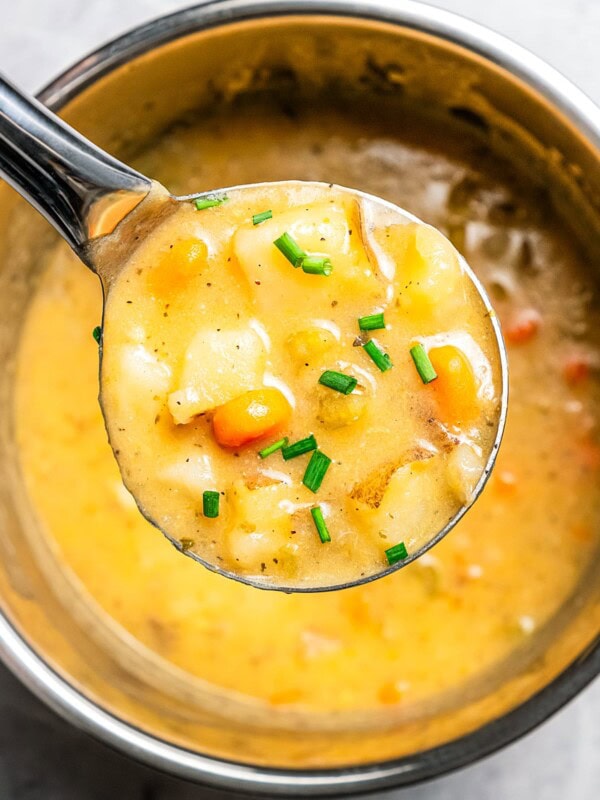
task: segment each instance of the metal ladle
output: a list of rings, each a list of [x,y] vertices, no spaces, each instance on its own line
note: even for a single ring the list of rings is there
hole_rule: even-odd
[[[119,226],[128,226],[137,215],[131,213],[145,200],[152,202],[154,182],[97,147],[71,128],[36,100],[23,94],[0,75],[0,174],[51,223],[83,262],[100,277],[105,299],[114,275],[103,269],[103,262],[96,257],[107,237]],[[474,284],[489,315],[498,347],[501,375],[501,402],[496,436],[487,462],[469,503],[461,508],[437,534],[407,558],[378,573],[335,586],[289,586],[265,583],[253,578],[228,571],[214,563],[209,563],[191,550],[183,552],[214,572],[260,588],[278,589],[284,591],[310,592],[344,588],[368,582],[391,573],[413,561],[438,542],[453,528],[480,495],[493,467],[505,427],[508,395],[507,358],[499,324],[484,289],[466,262],[461,258],[463,268]],[[421,222],[413,215],[386,201],[385,206],[409,222]],[[188,201],[194,197],[215,194],[213,190],[207,193],[182,197],[170,197],[174,201]],[[138,213],[135,225],[136,234],[145,229]],[[347,189],[362,198],[384,202],[361,192]],[[179,542],[162,529],[163,534],[181,550]],[[156,221],[148,213],[149,225]],[[141,513],[153,522],[140,505]]]

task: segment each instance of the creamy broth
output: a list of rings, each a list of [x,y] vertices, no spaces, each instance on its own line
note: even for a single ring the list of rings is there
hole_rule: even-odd
[[[449,234],[484,281],[502,318],[509,348],[511,395],[507,432],[493,477],[480,500],[453,532],[430,553],[393,576],[363,587],[327,595],[287,596],[255,590],[209,573],[175,551],[141,516],[123,486],[107,440],[98,403],[98,351],[90,331],[100,322],[101,298],[98,283],[61,244],[52,253],[32,302],[20,345],[16,421],[24,475],[44,529],[65,566],[84,587],[85,595],[150,649],[189,674],[271,705],[326,710],[365,709],[410,702],[462,684],[508,655],[550,617],[569,595],[591,555],[600,529],[598,340],[586,263],[545,205],[520,185],[511,186],[508,169],[496,166],[460,133],[436,142],[429,125],[403,126],[402,139],[387,122],[362,121],[322,109],[303,113],[302,125],[267,108],[260,114],[237,109],[235,114],[171,131],[138,165],[178,193],[268,179],[320,179],[358,187],[398,203]]]
[[[497,343],[489,312],[451,243],[432,227],[410,221],[382,203],[327,184],[282,183],[227,191],[227,199],[179,203],[176,211],[139,245],[109,289],[103,323],[102,402],[108,430],[127,486],[146,513],[184,550],[264,585],[311,587],[334,586],[380,572],[426,545],[470,501],[490,456],[498,428],[501,388]],[[255,226],[251,215],[267,207],[272,217]],[[347,393],[322,382],[350,381]],[[378,325],[377,329],[362,331],[359,322]],[[282,444],[274,453],[262,448]]]

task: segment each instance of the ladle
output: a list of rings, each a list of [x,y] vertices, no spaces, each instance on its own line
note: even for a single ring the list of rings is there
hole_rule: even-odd
[[[247,187],[236,187],[183,197],[166,196],[160,185],[104,152],[75,131],[36,100],[22,93],[4,78],[0,77],[0,174],[51,223],[84,263],[100,277],[106,299],[118,265],[123,263],[134,238],[145,235],[161,216],[178,202],[226,191],[240,191]],[[290,587],[262,582],[224,569],[215,563],[208,563],[191,550],[183,551],[215,572],[261,588],[273,588],[285,591],[320,591],[360,584],[388,574],[410,563],[443,538],[466,512],[479,496],[493,467],[505,426],[508,387],[506,354],[499,324],[482,285],[462,258],[462,265],[475,286],[487,310],[497,343],[501,370],[500,407],[496,437],[484,470],[468,505],[461,507],[454,517],[432,538],[407,558],[374,575],[367,575],[345,584],[333,586]],[[384,203],[388,210],[411,222],[420,222],[413,215],[389,203]],[[116,239],[111,235],[119,225],[118,246],[123,252],[107,256],[106,249]],[[356,197],[383,202],[356,190]],[[163,529],[165,536],[181,550],[179,543]],[[140,505],[141,512],[153,522]]]

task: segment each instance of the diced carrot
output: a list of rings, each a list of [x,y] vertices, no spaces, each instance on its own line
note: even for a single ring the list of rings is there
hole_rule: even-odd
[[[591,353],[581,352],[574,352],[567,356],[563,364],[563,375],[567,383],[573,386],[577,385],[587,380],[593,368],[597,366],[596,361]]]
[[[379,688],[378,697],[380,703],[386,705],[394,705],[398,703],[402,700],[404,693],[398,685],[397,683],[386,683]]]
[[[525,308],[516,312],[503,329],[505,339],[512,344],[523,344],[533,339],[538,332],[541,326],[542,318],[538,311],[532,308]]]
[[[578,461],[583,469],[591,471],[600,470],[600,445],[589,438],[586,438],[578,444],[577,453]]]
[[[172,246],[165,250],[155,265],[149,269],[147,276],[147,285],[150,293],[160,298],[167,297],[185,290],[191,280],[200,274],[207,257],[207,247],[203,240],[193,238],[177,240]]]
[[[286,426],[290,419],[292,410],[288,401],[278,389],[269,387],[249,391],[217,408],[213,417],[213,431],[215,438],[220,445],[226,447],[238,447],[260,438],[276,433]]]
[[[477,396],[478,390],[478,382],[470,363],[463,351],[451,344],[430,349],[428,353],[431,362],[438,376],[430,385],[436,396],[441,420],[449,425],[458,425],[471,421],[479,415],[480,409]]]

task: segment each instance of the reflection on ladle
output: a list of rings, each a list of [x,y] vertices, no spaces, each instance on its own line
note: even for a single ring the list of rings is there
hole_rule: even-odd
[[[90,144],[35,101],[0,80],[0,171],[53,225],[102,282],[105,302],[102,342],[101,400],[110,439],[126,484],[143,512],[180,550],[215,571],[257,586],[292,591],[320,591],[370,581],[411,562],[446,534],[479,496],[493,465],[504,427],[507,397],[506,359],[498,324],[481,284],[443,236],[398,207],[360,192],[326,184],[297,182],[241,186],[190,197],[172,197],[161,187]]]

